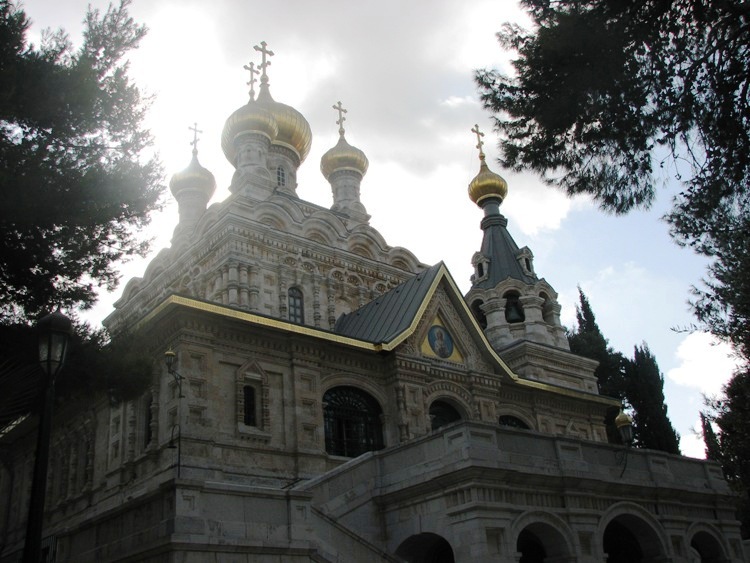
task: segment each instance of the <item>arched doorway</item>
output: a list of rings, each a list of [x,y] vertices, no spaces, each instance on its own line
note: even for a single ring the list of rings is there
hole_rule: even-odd
[[[436,534],[432,533],[422,533],[411,536],[402,542],[396,552],[397,556],[407,563],[455,563],[453,551],[448,541]]]
[[[363,390],[354,387],[340,386],[328,390],[323,397],[324,413],[325,439],[326,450],[329,454],[350,457],[356,457],[368,451],[378,450],[384,448],[381,418],[382,410],[377,400]]]
[[[690,544],[691,548],[698,554],[700,563],[719,563],[726,560],[721,546],[718,540],[711,534],[705,531],[700,531],[693,535]]]
[[[550,561],[560,561],[565,560],[572,555],[570,547],[563,534],[555,527],[545,522],[533,522],[522,529],[518,536],[516,543],[516,551],[519,557],[519,563],[544,563]]]
[[[431,429],[434,430],[446,425],[462,419],[460,412],[455,407],[445,400],[435,400],[430,406],[429,411],[429,415],[431,423]]]
[[[614,518],[605,528],[602,540],[607,563],[650,563],[662,560],[665,555],[663,546],[656,531],[644,520],[632,514],[623,514]]]

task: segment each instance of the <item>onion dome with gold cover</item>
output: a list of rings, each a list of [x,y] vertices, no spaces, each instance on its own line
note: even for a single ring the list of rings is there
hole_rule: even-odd
[[[273,141],[274,145],[284,146],[294,151],[299,158],[299,163],[303,162],[309,153],[312,142],[312,132],[309,124],[302,114],[292,107],[273,100],[267,82],[261,84],[257,102],[259,106],[268,110],[277,123],[278,133]]]
[[[173,195],[178,202],[186,195],[199,196],[207,203],[213,195],[216,189],[216,183],[214,175],[200,164],[197,157],[197,149],[194,141],[194,147],[192,153],[192,158],[190,164],[183,170],[174,174],[170,180],[169,186]]]
[[[347,170],[356,172],[363,176],[366,174],[369,164],[368,160],[363,151],[357,148],[352,146],[346,141],[343,123],[345,119],[342,114],[346,112],[341,105],[340,100],[337,105],[333,106],[339,113],[339,139],[336,145],[330,149],[322,156],[320,165],[321,171],[326,179],[330,181],[330,176],[335,172],[341,170]]]
[[[273,114],[266,108],[251,98],[248,103],[238,109],[226,120],[221,139],[222,149],[226,157],[232,165],[236,166],[237,150],[234,140],[242,134],[249,133],[259,134],[267,137],[272,142],[277,138],[279,130],[277,122]]]
[[[475,128],[471,130],[477,135],[478,141],[477,148],[479,149],[480,169],[479,173],[473,178],[468,187],[468,191],[470,199],[479,206],[482,207],[482,202],[489,199],[492,199],[500,203],[504,200],[508,192],[508,184],[501,176],[491,171],[487,165],[485,155],[482,149],[483,143],[481,140],[483,133],[479,132],[478,125],[475,125]]]
[[[259,66],[260,70],[256,69],[253,62],[243,67],[251,73],[249,84],[251,86],[250,99],[247,104],[236,111],[227,119],[222,135],[222,148],[228,160],[236,167],[237,151],[234,140],[244,134],[259,134],[269,138],[273,145],[285,147],[295,153],[300,163],[305,159],[309,152],[312,141],[312,132],[309,124],[302,114],[292,107],[274,100],[270,93],[266,70],[271,62],[267,59],[275,53],[267,49],[267,45],[264,41],[253,48],[262,54],[262,62]],[[256,100],[254,86],[256,81],[255,74],[261,73],[260,91]]]

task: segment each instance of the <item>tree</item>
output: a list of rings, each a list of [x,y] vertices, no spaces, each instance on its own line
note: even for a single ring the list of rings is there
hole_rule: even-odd
[[[595,372],[597,379],[600,394],[620,399],[624,399],[622,378],[624,357],[609,346],[608,341],[603,335],[596,321],[594,313],[586,296],[579,286],[579,303],[576,307],[577,330],[568,332],[568,341],[572,352],[598,361],[599,364]]]
[[[624,393],[629,404],[633,409],[634,446],[659,450],[679,455],[679,436],[669,420],[663,390],[664,378],[660,371],[655,358],[651,353],[646,343],[641,346],[635,346],[633,360],[626,360],[625,367]]]
[[[29,21],[22,9],[7,0],[0,0],[0,240],[0,318],[8,322],[29,319],[56,306],[87,308],[95,301],[95,287],[113,288],[119,279],[114,262],[147,251],[147,244],[138,240],[138,229],[145,225],[163,190],[160,166],[155,156],[146,154],[152,138],[141,126],[147,104],[129,78],[125,54],[136,46],[146,31],[127,14],[128,0],[104,12],[88,9],[82,46],[76,51],[63,31],[45,32],[40,47],[27,43]]]
[[[572,331],[568,331],[568,341],[572,352],[600,362],[595,371],[600,393],[623,401],[625,397],[623,379],[625,358],[609,346],[608,341],[603,335],[596,321],[594,313],[586,296],[579,286],[579,304],[576,308],[577,328]],[[605,420],[605,424],[609,441],[615,443],[622,443],[614,421],[620,409],[614,408],[608,411]]]
[[[633,360],[626,358],[623,354],[612,349],[599,327],[588,299],[579,286],[579,304],[576,308],[577,328],[567,333],[571,352],[599,361],[596,373],[600,394],[616,398],[633,410],[634,446],[655,449],[672,453],[679,453],[679,438],[668,417],[663,391],[663,377],[653,356],[645,343],[640,347],[636,346]],[[620,409],[615,408],[606,414],[605,421],[609,442],[622,443],[614,421]]]
[[[708,414],[702,411],[700,412],[701,428],[701,432],[704,440],[705,448],[705,453],[706,459],[721,463],[721,452],[719,440],[712,426],[712,417]]]
[[[709,420],[713,420],[718,428],[718,459],[721,464],[725,476],[731,487],[737,492],[740,499],[738,517],[743,525],[743,538],[750,537],[750,369],[746,366],[736,372],[735,376],[725,385],[722,397],[708,401],[711,412],[706,415]],[[703,431],[708,453],[711,444],[711,435]]]
[[[733,0],[642,0],[634,3],[621,0],[521,0],[533,23],[531,32],[507,23],[498,36],[503,47],[516,52],[513,77],[489,69],[475,73],[485,107],[495,113],[503,165],[517,170],[531,169],[570,194],[590,193],[603,209],[620,213],[652,203],[658,184],[671,175],[684,186],[667,218],[676,241],[712,258],[707,285],[695,290],[697,319],[710,331],[733,342],[747,359],[750,347],[750,250],[747,237],[750,230],[750,64],[750,4]]]

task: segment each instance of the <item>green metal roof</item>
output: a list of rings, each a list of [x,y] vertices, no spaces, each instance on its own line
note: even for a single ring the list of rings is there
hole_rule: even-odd
[[[408,329],[426,297],[433,282],[444,264],[441,262],[418,274],[358,309],[350,313],[342,315],[336,322],[334,332],[340,335],[376,343],[389,342]]]

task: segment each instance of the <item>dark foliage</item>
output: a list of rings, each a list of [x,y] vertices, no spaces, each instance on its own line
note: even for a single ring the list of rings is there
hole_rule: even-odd
[[[131,400],[141,395],[152,382],[153,366],[148,354],[150,343],[138,334],[122,334],[110,340],[104,331],[92,331],[88,325],[76,323],[74,327],[65,364],[55,383],[57,401],[78,400],[94,400],[101,397],[117,402]],[[35,410],[41,388],[44,383],[44,376],[37,362],[37,333],[35,328],[25,324],[0,325],[0,388],[0,429],[17,418]]]
[[[595,372],[597,379],[600,394],[624,401],[625,397],[623,380],[625,358],[609,346],[608,341],[603,335],[596,321],[594,313],[586,296],[579,286],[579,304],[576,308],[577,324],[576,330],[568,332],[568,341],[572,352],[599,362]],[[614,423],[619,409],[613,408],[606,414],[605,423],[609,443],[621,443],[620,435]]]
[[[67,309],[90,306],[94,302],[96,286],[114,287],[118,280],[115,261],[146,251],[146,245],[138,240],[137,230],[148,222],[148,213],[156,208],[161,190],[161,170],[156,158],[145,153],[151,142],[149,133],[140,127],[146,107],[137,87],[130,82],[124,55],[142,39],[146,29],[135,24],[127,11],[127,0],[103,14],[89,9],[82,47],[75,52],[64,32],[46,33],[40,46],[30,45],[25,36],[30,23],[22,9],[6,0],[0,0],[0,240],[0,317],[7,322],[28,320],[59,305]]]
[[[651,353],[645,342],[642,346],[635,346],[633,359],[625,362],[625,371],[624,390],[627,401],[633,410],[634,446],[659,450],[679,455],[679,436],[673,427],[669,419],[663,391],[664,378],[660,371],[655,358]]]
[[[596,373],[600,393],[618,399],[632,410],[634,441],[636,447],[655,449],[672,453],[679,453],[679,437],[672,426],[667,414],[663,391],[663,377],[653,356],[645,343],[642,347],[635,346],[634,359],[629,359],[611,348],[596,322],[595,316],[587,297],[579,287],[579,304],[576,309],[577,325],[575,331],[567,331],[571,352],[599,361]],[[609,442],[622,443],[614,422],[619,410],[613,408],[607,415],[605,421]]]
[[[704,328],[733,342],[747,358],[750,333],[750,189],[750,5],[734,0],[645,0],[634,2],[619,0],[521,0],[533,22],[531,32],[509,24],[498,34],[502,47],[515,52],[513,77],[491,70],[478,71],[476,76],[485,106],[496,114],[503,165],[519,170],[532,169],[569,194],[590,193],[604,209],[619,213],[651,203],[658,187],[673,177],[683,185],[667,218],[676,241],[712,258],[707,284],[695,290],[695,311]]]
[[[718,452],[717,459],[721,464],[726,478],[734,490],[738,493],[740,500],[738,511],[738,516],[743,526],[743,538],[750,538],[750,475],[750,371],[747,367],[738,371],[725,387],[723,397],[708,401],[711,412],[701,416],[712,420],[718,428]],[[704,429],[704,438],[708,453],[715,450],[717,443],[712,443],[711,433],[706,433]]]

